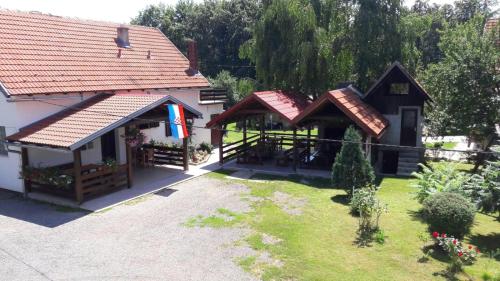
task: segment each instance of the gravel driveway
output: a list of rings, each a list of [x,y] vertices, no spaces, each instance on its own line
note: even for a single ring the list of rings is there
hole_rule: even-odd
[[[176,280],[255,280],[255,277],[242,270],[235,262],[237,258],[249,255],[251,250],[242,246],[235,246],[235,242],[242,239],[249,234],[248,230],[237,228],[212,229],[208,227],[200,228],[190,228],[182,225],[189,219],[198,215],[210,215],[215,213],[218,208],[226,208],[240,213],[249,210],[248,202],[240,200],[240,194],[247,192],[246,187],[238,184],[228,184],[215,179],[202,177],[178,185],[173,188],[131,203],[118,206],[108,211],[90,214],[77,212],[68,212],[52,206],[25,200],[7,193],[0,192],[0,280]]]

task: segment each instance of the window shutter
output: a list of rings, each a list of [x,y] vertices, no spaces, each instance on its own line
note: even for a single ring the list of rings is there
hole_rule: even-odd
[[[171,127],[170,128],[170,124],[167,120],[167,122],[165,122],[165,133],[166,137],[168,137],[172,136]]]

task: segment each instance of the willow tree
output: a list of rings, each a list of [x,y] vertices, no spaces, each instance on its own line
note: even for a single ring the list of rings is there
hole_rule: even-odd
[[[264,10],[262,16],[256,25],[253,38],[251,42],[242,47],[242,53],[246,56],[252,58],[255,64],[257,78],[264,88],[277,88],[291,90],[316,98],[338,82],[350,78],[352,67],[352,55],[349,48],[344,48],[348,40],[344,40],[349,26],[350,6],[349,1],[341,0],[268,0],[263,2]]]
[[[355,68],[358,78],[358,86],[365,91],[371,83],[384,72],[385,68],[393,62],[401,59],[401,36],[399,30],[399,26],[401,10],[401,0],[357,0],[357,12],[354,23],[354,32]]]

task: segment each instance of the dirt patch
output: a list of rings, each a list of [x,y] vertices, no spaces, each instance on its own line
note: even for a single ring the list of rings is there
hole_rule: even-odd
[[[268,234],[262,234],[262,242],[267,245],[274,245],[280,243],[282,240],[278,238]]]
[[[291,215],[298,215],[302,214],[302,209],[307,203],[307,199],[305,198],[297,198],[290,195],[286,193],[278,191],[276,191],[271,199],[274,203],[280,207],[283,211]]]

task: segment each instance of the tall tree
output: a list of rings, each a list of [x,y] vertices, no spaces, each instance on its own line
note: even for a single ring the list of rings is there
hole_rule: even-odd
[[[358,84],[364,91],[378,77],[382,74],[387,66],[391,63],[401,59],[401,36],[399,30],[399,24],[401,12],[401,0],[357,0],[357,12],[354,22],[354,33],[355,69],[357,76]]]
[[[492,144],[495,136],[495,125],[500,123],[500,78],[497,67],[500,56],[500,51],[496,44],[498,36],[498,30],[492,33],[484,33],[484,17],[477,16],[467,22],[453,27],[447,27],[443,32],[439,46],[444,54],[442,61],[429,67],[422,76],[424,85],[435,100],[434,106],[428,114],[430,122],[429,127],[434,134],[438,135],[461,134],[469,136],[473,140],[480,144],[482,150],[487,151]],[[479,157],[476,168],[482,163],[483,158]]]
[[[352,65],[352,55],[349,48],[344,48],[350,41],[345,39],[348,34],[351,5],[349,1],[343,0],[268,0],[264,2],[264,10],[261,18],[255,27],[253,40],[241,48],[242,55],[252,58],[255,64],[257,77],[264,87],[294,90],[310,97],[315,98],[337,82],[350,78]]]
[[[200,69],[206,75],[215,77],[221,70],[227,70],[233,75],[239,77],[254,76],[254,70],[249,61],[239,57],[239,46],[251,38],[251,30],[261,11],[260,1],[250,0],[232,0],[228,1],[218,0],[207,0],[198,4],[190,0],[180,0],[175,7],[165,6],[161,4],[149,6],[138,15],[131,23],[136,24],[157,27],[179,47],[182,51],[186,51],[185,39],[193,39],[198,41],[198,51],[200,58]]]

